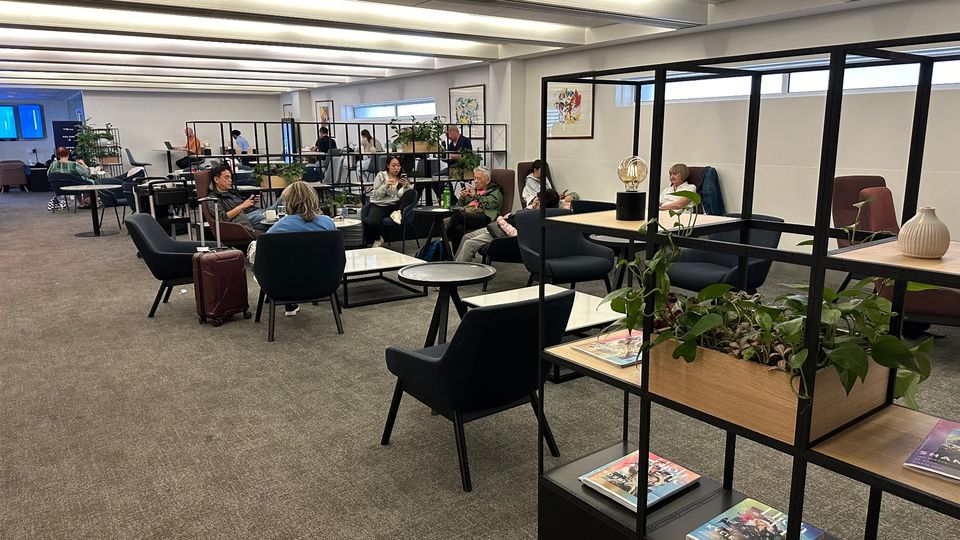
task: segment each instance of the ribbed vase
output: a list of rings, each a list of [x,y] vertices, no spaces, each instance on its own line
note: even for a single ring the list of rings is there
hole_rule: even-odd
[[[950,234],[948,228],[936,215],[934,207],[921,207],[916,215],[901,227],[898,237],[898,247],[903,255],[916,258],[939,259],[946,253],[950,245]]]

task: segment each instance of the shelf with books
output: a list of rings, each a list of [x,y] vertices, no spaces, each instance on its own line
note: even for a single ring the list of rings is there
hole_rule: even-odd
[[[636,536],[636,513],[579,480],[580,476],[637,450],[636,445],[621,442],[547,472],[541,478],[540,504],[541,508],[539,526],[541,538],[632,538]],[[653,506],[648,516],[649,522],[646,538],[653,540],[681,540],[685,535],[746,498],[743,494],[730,490],[724,490],[721,484],[709,478],[701,476],[697,484],[673,497]]]
[[[855,478],[865,478],[872,485],[897,496],[934,509],[960,519],[960,482],[907,468],[904,464],[921,444],[940,419],[936,417],[896,405],[891,405],[820,443],[812,448],[810,461],[831,470]]]

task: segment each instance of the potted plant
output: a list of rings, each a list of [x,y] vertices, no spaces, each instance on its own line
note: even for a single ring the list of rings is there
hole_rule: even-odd
[[[337,208],[358,208],[358,210],[361,203],[359,196],[346,192],[336,192],[332,198],[330,203],[331,211],[331,215],[334,216],[338,215]]]
[[[435,116],[431,121],[417,121],[415,117],[411,116],[411,123],[401,123],[399,118],[394,118],[389,122],[394,135],[392,143],[395,150],[399,148],[399,152],[410,153],[415,152],[420,153],[434,153],[439,152],[440,146],[439,142],[445,131],[444,116]]]
[[[111,124],[107,124],[105,128],[96,128],[91,122],[91,118],[86,118],[85,122],[78,126],[75,135],[75,142],[74,153],[78,160],[82,160],[89,168],[101,165],[101,157],[109,158],[102,161],[105,164],[114,164],[119,163],[119,149],[112,144],[115,138],[111,130]],[[104,146],[103,141],[107,142],[108,146]]]
[[[301,180],[305,170],[305,165],[300,162],[291,162],[293,163],[272,164],[259,164],[254,167],[254,175],[260,178],[262,187],[285,187],[290,184]]]
[[[865,279],[841,293],[824,287],[820,321],[816,322],[820,335],[818,351],[806,350],[804,343],[809,299],[805,285],[793,286],[797,291],[766,302],[758,296],[734,291],[729,284],[712,284],[693,296],[671,292],[668,270],[682,252],[673,242],[674,235],[689,236],[695,225],[695,213],[685,225],[682,211],[670,211],[672,230],[653,220],[650,225],[663,231],[668,240],[650,260],[620,261],[639,278],[640,286],[618,289],[605,297],[613,310],[625,316],[614,325],[632,330],[640,328],[644,314],[653,316],[655,333],[643,347],[650,350],[650,391],[790,444],[794,437],[797,397],[804,397],[801,382],[805,362],[817,363],[811,438],[815,439],[884,404],[890,369],[897,370],[895,397],[902,397],[907,405],[915,408],[917,385],[930,375],[930,365],[925,355],[932,347],[932,339],[911,347],[888,333],[892,305],[879,292],[866,288],[874,283],[874,278]],[[701,198],[694,192],[677,192],[697,205]],[[642,285],[651,276],[655,287],[648,290]],[[911,283],[913,291],[928,287]]]
[[[465,149],[459,152],[460,156],[456,163],[449,167],[449,178],[459,180],[466,180],[473,179],[473,172],[475,168],[481,164],[481,156],[469,149]]]

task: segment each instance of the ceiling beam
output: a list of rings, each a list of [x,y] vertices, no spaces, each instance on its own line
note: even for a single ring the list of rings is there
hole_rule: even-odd
[[[522,10],[537,13],[548,13],[568,17],[578,17],[605,21],[612,24],[621,23],[652,26],[673,29],[687,28],[707,24],[707,5],[687,0],[662,0],[656,3],[629,1],[594,0],[587,2],[580,0],[457,0],[459,4],[471,5],[486,9],[493,7]]]
[[[167,84],[151,82],[127,82],[119,84],[114,81],[98,81],[86,80],[66,81],[51,79],[34,79],[0,78],[0,86],[11,87],[49,87],[65,89],[74,89],[92,87],[108,91],[130,90],[141,91],[168,91],[172,90],[189,91],[202,91],[252,94],[250,93],[279,94],[297,90],[294,88],[274,88],[250,86],[232,85],[217,86],[213,85],[174,83]]]
[[[307,86],[300,82],[290,81],[279,81],[275,82],[261,81],[246,81],[236,84],[214,77],[183,77],[140,75],[123,75],[104,73],[70,73],[56,72],[0,70],[0,79],[14,80],[19,79],[60,81],[70,84],[86,81],[100,81],[114,83],[118,85],[129,83],[164,83],[224,86],[256,87],[278,89],[291,89],[296,90],[314,88],[321,86]]]
[[[177,77],[248,81],[291,81],[290,85],[294,82],[305,84],[330,84],[369,81],[373,79],[355,77],[307,76],[297,73],[269,72],[238,72],[231,70],[203,70],[176,68],[132,66],[131,65],[50,62],[40,61],[5,61],[0,58],[0,71],[15,71],[83,74],[88,73],[126,75],[140,75],[164,77]]]

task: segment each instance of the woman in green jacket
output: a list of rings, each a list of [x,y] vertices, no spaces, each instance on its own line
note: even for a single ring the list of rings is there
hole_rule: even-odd
[[[458,204],[463,208],[462,212],[455,213],[446,221],[447,233],[452,245],[453,252],[456,252],[463,237],[467,231],[481,228],[493,221],[500,215],[501,208],[503,201],[503,194],[500,186],[491,181],[489,168],[480,166],[474,169],[474,185],[463,188],[459,193]]]

